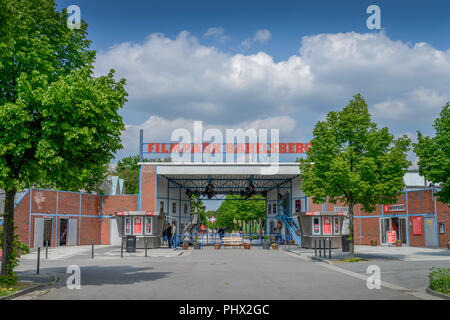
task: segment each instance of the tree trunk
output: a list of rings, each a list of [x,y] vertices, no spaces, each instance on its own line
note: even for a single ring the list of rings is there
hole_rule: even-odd
[[[8,273],[7,266],[10,260],[10,256],[13,251],[14,227],[14,202],[16,193],[15,189],[11,191],[6,191],[5,200],[4,220],[3,227],[2,250],[2,256],[1,275],[7,275]]]
[[[350,249],[349,256],[350,254],[350,259],[353,259],[354,257],[354,222],[353,207],[353,203],[354,202],[350,201],[349,206],[349,211],[348,209],[349,215],[349,233],[350,241],[349,245]]]

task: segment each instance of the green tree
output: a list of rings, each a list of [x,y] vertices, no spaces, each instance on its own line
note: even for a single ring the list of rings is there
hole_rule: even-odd
[[[418,142],[414,146],[414,150],[419,158],[418,164],[419,168],[419,173],[428,180],[436,184],[440,184],[441,190],[436,194],[439,196],[439,200],[444,203],[450,203],[450,102],[447,102],[440,114],[440,117],[435,120],[434,127],[436,131],[435,137],[431,138],[427,136],[423,136],[418,130]]]
[[[322,203],[326,197],[333,203],[340,201],[349,206],[350,248],[350,257],[354,259],[354,243],[353,208],[355,204],[361,204],[366,212],[372,212],[378,203],[384,204],[396,201],[397,196],[404,186],[403,177],[410,163],[406,158],[406,154],[410,147],[410,141],[405,135],[395,140],[386,127],[379,129],[372,120],[366,103],[361,95],[357,94],[343,110],[338,112],[329,112],[325,121],[319,121],[313,131],[313,138],[306,158],[300,160],[300,169],[302,180],[302,188],[309,197],[310,195],[315,203]]]
[[[128,194],[137,194],[139,191],[139,167],[138,163],[140,162],[139,155],[134,155],[136,156],[131,156],[123,158],[119,161],[113,173],[119,176],[119,177],[124,179],[125,189]],[[170,162],[172,158],[168,157],[163,159],[149,159],[143,158],[141,162]]]
[[[261,201],[264,199],[261,195],[255,195],[246,200],[245,198],[239,195],[227,195],[221,205],[217,211],[217,220],[214,227],[223,227],[228,229],[232,229],[234,227],[233,220],[243,220],[247,221],[256,219],[261,218],[265,219],[265,201]],[[239,200],[232,200],[237,199]]]
[[[98,183],[115,152],[121,148],[120,135],[125,126],[117,110],[126,102],[125,79],[115,82],[112,69],[107,76],[93,77],[93,65],[96,52],[89,50],[90,42],[87,38],[87,24],[83,20],[80,28],[71,30],[67,26],[67,11],[57,12],[54,0],[2,0],[0,23],[0,186],[6,193],[3,240],[3,254],[1,274],[5,276],[13,273],[8,265],[14,261],[13,245],[14,233],[14,199],[16,191],[35,186],[55,186],[69,190],[88,189]]]

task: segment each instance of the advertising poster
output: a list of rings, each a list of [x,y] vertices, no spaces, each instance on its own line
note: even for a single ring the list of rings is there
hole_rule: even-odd
[[[391,244],[395,243],[396,237],[396,231],[387,231],[386,234],[386,242],[389,243],[393,243]]]
[[[134,234],[142,234],[142,218],[138,217],[134,218]]]
[[[129,235],[130,233],[131,235],[131,218],[126,218],[125,221],[125,234]]]
[[[413,217],[412,220],[412,227],[413,235],[422,235],[423,233],[422,225],[422,221],[423,217]]]
[[[331,217],[324,217],[323,220],[323,234],[328,235],[332,233],[331,224]]]
[[[146,220],[145,231],[146,234],[151,234],[152,227],[151,218],[147,218]]]

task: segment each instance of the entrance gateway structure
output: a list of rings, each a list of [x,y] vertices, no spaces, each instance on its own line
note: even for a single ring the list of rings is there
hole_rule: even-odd
[[[182,234],[193,220],[190,199],[191,194],[201,193],[213,200],[228,194],[244,195],[259,194],[265,198],[265,234],[274,234],[275,228],[282,239],[290,239],[304,247],[312,247],[316,239],[333,239],[333,247],[339,247],[343,224],[348,209],[344,203],[331,203],[326,199],[320,204],[314,203],[301,189],[302,183],[298,163],[202,163],[180,162],[139,162],[139,194],[93,194],[32,188],[25,190],[15,205],[15,223],[19,239],[32,247],[71,245],[110,244],[119,245],[127,230],[138,237],[138,246],[146,243],[152,248],[160,245],[162,222],[176,222],[178,235]],[[405,245],[427,247],[450,247],[450,207],[436,199],[435,190],[416,172],[408,172],[404,177],[405,189],[398,195],[396,203],[377,205],[375,211],[366,213],[358,203],[354,208],[354,232],[355,244],[366,245],[390,245],[397,240]],[[279,151],[304,153],[306,144],[297,143],[280,143]],[[147,144],[149,152],[144,152],[141,133],[140,155],[150,153],[150,144]],[[171,149],[159,148],[160,154]],[[158,146],[153,149],[158,153]]]
[[[340,243],[343,215],[344,211],[328,212],[324,210],[312,212],[308,212],[308,199],[301,189],[301,181],[298,163],[278,163],[278,168],[271,174],[264,174],[273,163],[185,163],[160,162],[140,162],[140,189],[138,197],[138,211],[157,214],[166,216],[167,222],[175,222],[179,234],[183,233],[191,221],[192,216],[191,203],[191,194],[208,194],[209,199],[220,199],[221,196],[230,194],[241,195],[246,193],[262,195],[265,199],[265,219],[264,234],[270,234],[275,233],[277,228],[282,227],[278,231],[282,240],[289,239],[300,245],[312,246],[311,237],[318,239],[322,238],[335,239],[332,246],[339,247]],[[315,219],[298,219],[309,215],[317,217],[325,222],[321,229],[322,222],[317,222],[314,228]],[[300,226],[300,220],[306,220],[308,225],[302,226],[303,232]]]

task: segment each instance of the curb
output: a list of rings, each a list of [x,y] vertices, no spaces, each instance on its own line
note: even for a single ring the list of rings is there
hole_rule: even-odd
[[[308,259],[313,260],[321,262],[328,264],[332,264],[332,262],[328,260],[324,259],[320,257],[305,255],[303,255],[295,251],[294,251],[287,249],[282,249],[283,251],[291,253],[299,256],[305,258],[310,258]]]
[[[429,287],[427,287],[426,290],[427,293],[434,296],[447,300],[450,300],[450,296],[436,291],[432,289]]]
[[[59,278],[52,275],[51,274],[52,280],[51,282],[45,283],[36,284],[24,289],[7,296],[1,297],[0,296],[0,300],[11,300],[34,291],[38,290],[51,285],[59,281]]]

